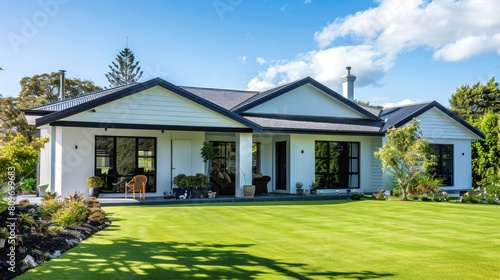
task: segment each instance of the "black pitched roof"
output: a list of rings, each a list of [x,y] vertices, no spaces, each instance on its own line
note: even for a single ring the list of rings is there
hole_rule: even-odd
[[[145,82],[138,83],[90,94],[90,97],[84,95],[81,99],[75,98],[66,100],[29,109],[23,111],[27,114],[37,115],[35,111],[46,111],[50,109],[57,111],[51,111],[52,113],[45,115],[36,120],[36,126],[39,126],[51,123],[75,114],[89,110],[93,108],[136,93],[157,86],[162,87],[191,100],[214,111],[232,119],[254,130],[259,131],[263,130],[260,126],[220,106],[172,84],[160,78],[156,78]]]
[[[200,97],[216,104],[228,110],[242,103],[252,97],[258,94],[260,92],[254,91],[236,90],[208,88],[195,87],[179,86],[183,89],[196,95]]]
[[[392,127],[398,127],[405,124],[415,118],[427,111],[433,108],[435,108],[439,110],[462,125],[481,138],[484,139],[485,135],[479,130],[451,111],[435,101],[430,101],[432,102],[417,103],[401,106],[390,108],[386,108],[381,111],[379,117],[385,121],[381,131],[385,132]]]
[[[280,132],[314,133],[333,134],[341,134],[374,135],[383,135],[384,133],[380,131],[381,126],[381,122],[374,120],[366,120],[342,118],[307,116],[284,115],[268,114],[245,114],[244,117],[251,121],[256,123],[263,127],[265,131]]]
[[[243,124],[256,131],[268,130],[277,131],[294,131],[307,133],[320,132],[359,134],[384,134],[390,127],[403,125],[412,119],[432,108],[437,108],[483,139],[485,135],[461,118],[435,101],[422,103],[418,103],[379,110],[359,105],[349,100],[310,77],[306,78],[277,87],[263,92],[237,90],[176,86],[159,78],[154,79],[141,83],[136,83],[105,90],[28,109],[22,110],[27,115],[42,116],[35,121],[37,126],[48,124],[72,115],[147,89],[155,86],[159,86],[176,93],[212,110]],[[367,119],[354,119],[308,116],[300,116],[261,114],[255,114],[245,113],[245,111],[285,93],[308,83],[364,115]]]

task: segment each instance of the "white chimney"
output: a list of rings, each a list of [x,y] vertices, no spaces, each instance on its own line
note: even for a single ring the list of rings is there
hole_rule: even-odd
[[[354,81],[356,80],[356,76],[355,76],[350,73],[351,67],[349,66],[345,68],[347,70],[345,75],[341,77],[342,85],[342,95],[346,98],[352,101],[354,101]]]
[[[60,96],[60,100],[64,100],[65,98],[65,74],[66,70],[59,70],[60,76],[60,86],[59,90]]]

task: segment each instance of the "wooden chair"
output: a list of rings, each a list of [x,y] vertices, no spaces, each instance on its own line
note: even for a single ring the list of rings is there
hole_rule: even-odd
[[[125,184],[125,198],[127,198],[128,191],[133,193],[133,197],[135,200],[135,193],[138,192],[140,193],[140,197],[141,199],[145,199],[145,193],[147,180],[147,176],[143,175],[136,175],[130,181]]]

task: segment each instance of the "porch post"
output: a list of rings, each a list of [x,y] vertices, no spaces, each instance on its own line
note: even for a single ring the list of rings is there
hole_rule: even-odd
[[[243,185],[251,185],[252,181],[252,133],[236,133],[236,154],[235,189],[235,197],[244,197]]]

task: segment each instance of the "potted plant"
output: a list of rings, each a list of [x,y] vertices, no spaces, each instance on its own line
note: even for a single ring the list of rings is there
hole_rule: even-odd
[[[180,173],[173,178],[173,185],[177,187],[178,188],[173,188],[174,197],[177,199],[178,199],[180,195],[187,195],[187,176],[185,175],[186,174]]]
[[[104,180],[99,176],[95,176],[97,175],[93,176],[92,176],[87,179],[87,183],[89,190],[89,195],[92,197],[96,197],[96,199],[99,195],[99,191],[102,186],[103,186],[104,182]]]
[[[319,187],[319,183],[315,181],[313,181],[312,183],[311,181],[310,190],[311,195],[316,195],[317,193],[317,188]]]
[[[193,196],[202,198],[204,197],[208,197],[208,191],[209,189],[208,184],[210,180],[208,176],[202,173],[198,173],[194,175],[195,191],[195,195]]]
[[[203,145],[200,151],[201,156],[204,162],[207,163],[208,161],[208,170],[207,174],[210,174],[212,171],[212,163],[213,159],[217,157],[217,151],[215,146],[209,142],[203,142]]]
[[[9,236],[9,233],[7,228],[6,227],[2,227],[1,229],[0,227],[0,248],[3,248],[5,245],[6,241]]]
[[[245,185],[243,185],[244,197],[249,198],[253,198],[255,194],[255,185],[247,183],[246,176],[244,172],[241,172],[242,176],[243,175],[245,183]]]
[[[303,183],[301,182],[296,182],[295,186],[296,188],[296,193],[299,195],[301,195],[305,193],[302,191],[305,191],[301,188],[303,188]]]

